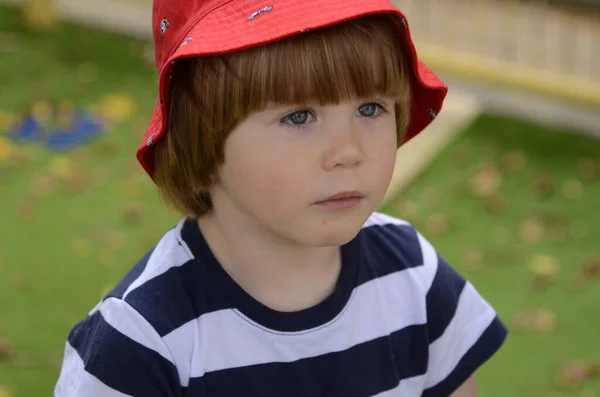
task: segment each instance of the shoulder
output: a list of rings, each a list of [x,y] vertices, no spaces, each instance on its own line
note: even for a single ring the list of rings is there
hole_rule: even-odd
[[[411,224],[403,220],[381,213],[376,212],[371,215],[363,226],[360,233],[363,255],[377,274],[384,275],[398,271],[409,270],[420,282],[427,289],[433,278],[437,269],[438,257],[436,250]]]

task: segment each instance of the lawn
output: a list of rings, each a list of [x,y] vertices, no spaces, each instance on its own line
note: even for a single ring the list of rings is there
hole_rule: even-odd
[[[5,32],[0,34],[0,208],[0,396],[27,397],[49,395],[56,380],[68,331],[160,236],[178,217],[162,208],[153,187],[135,161],[134,153],[155,100],[153,67],[144,58],[146,43],[68,25],[55,33],[43,35],[25,31],[15,10],[0,7],[0,22]],[[480,373],[481,396],[503,397],[510,396],[600,396],[600,380],[586,380],[600,369],[590,364],[600,363],[600,283],[596,281],[600,214],[600,142],[520,121],[483,115],[440,155],[416,182],[383,210],[410,219],[463,274],[486,296],[513,330],[505,347]],[[7,135],[13,117],[31,109],[57,131],[68,126],[73,106],[102,119],[102,131],[91,121],[98,137],[87,144],[62,153],[34,138],[16,143]],[[48,103],[58,102],[58,117],[49,116]],[[557,381],[575,385],[558,388]]]

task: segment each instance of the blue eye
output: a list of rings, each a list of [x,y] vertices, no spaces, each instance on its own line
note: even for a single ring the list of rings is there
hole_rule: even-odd
[[[284,117],[280,122],[285,125],[291,127],[298,127],[303,125],[311,121],[312,121],[313,117],[309,110],[301,110],[300,111],[296,111]]]
[[[383,107],[380,105],[376,103],[370,102],[372,103],[366,103],[361,105],[357,110],[358,115],[362,117],[375,117],[380,114],[380,112],[384,111]]]

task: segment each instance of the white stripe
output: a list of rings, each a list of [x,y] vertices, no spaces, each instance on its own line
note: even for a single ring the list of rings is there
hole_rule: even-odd
[[[423,267],[416,267],[390,274],[384,277],[372,280],[355,289],[347,307],[341,312],[339,316],[326,325],[307,331],[292,333],[281,333],[266,329],[233,310],[223,310],[206,314],[178,328],[163,338],[174,358],[176,365],[180,370],[181,379],[185,379],[188,371],[190,377],[200,377],[208,372],[226,369],[272,362],[291,362],[301,359],[345,350],[355,345],[381,337],[411,325],[426,323],[426,310],[422,286],[419,280]],[[208,341],[201,344],[197,341]]]
[[[426,388],[433,387],[448,377],[455,368],[460,360],[477,341],[495,318],[496,313],[486,300],[482,298],[471,284],[467,282],[461,294],[455,315],[440,338],[431,344],[429,350],[429,364]]]
[[[160,336],[142,315],[125,302],[116,298],[108,298],[103,303],[99,309],[105,321],[123,335],[149,349],[157,352],[168,361],[173,362],[171,354]]]
[[[365,228],[378,225],[381,226],[389,224],[400,225],[411,226],[408,222],[391,216],[383,213],[375,212],[367,219],[368,220],[364,223],[363,228]]]
[[[402,397],[419,396],[422,394],[425,381],[425,375],[418,376],[401,380],[398,386],[394,388],[387,391],[382,392],[372,397]]]
[[[193,258],[188,248],[181,238],[181,229],[186,220],[181,220],[177,226],[166,234],[156,246],[149,259],[142,273],[128,288],[123,295],[124,300],[129,293],[150,280],[163,274],[173,267],[182,266]]]
[[[83,361],[74,348],[68,342],[66,345],[62,369],[54,391],[54,397],[81,397],[85,396],[104,397],[131,397],[106,385],[85,370]]]
[[[423,281],[426,292],[431,288],[434,279],[438,269],[438,257],[437,252],[430,242],[423,237],[418,231],[417,234],[418,240],[421,248],[423,260],[424,273],[423,274]]]

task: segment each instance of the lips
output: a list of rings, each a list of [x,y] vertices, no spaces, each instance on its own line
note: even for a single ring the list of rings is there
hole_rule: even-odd
[[[324,200],[320,201],[316,203],[319,207],[324,208],[328,210],[347,210],[352,208],[358,205],[364,197],[364,195],[358,191],[344,191],[331,196]]]
[[[346,192],[341,192],[331,196],[323,200],[318,202],[318,203],[322,203],[326,202],[339,200],[356,199],[360,199],[364,197],[364,195],[358,191],[344,191]]]

